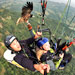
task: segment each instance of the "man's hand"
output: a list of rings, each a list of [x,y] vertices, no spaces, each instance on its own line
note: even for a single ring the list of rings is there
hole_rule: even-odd
[[[64,53],[58,55],[60,56],[58,57],[63,58],[64,57]]]
[[[64,51],[68,52],[69,50],[69,48],[68,48]]]
[[[36,64],[35,63],[34,68],[42,74],[44,74],[44,70],[47,69],[47,73],[49,73],[50,69],[50,66],[47,64]]]
[[[42,34],[42,32],[37,32],[34,37],[35,39],[39,38]]]

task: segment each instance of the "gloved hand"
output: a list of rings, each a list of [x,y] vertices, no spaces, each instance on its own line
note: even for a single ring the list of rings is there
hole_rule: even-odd
[[[31,24],[29,22],[27,26],[30,31],[32,28]]]

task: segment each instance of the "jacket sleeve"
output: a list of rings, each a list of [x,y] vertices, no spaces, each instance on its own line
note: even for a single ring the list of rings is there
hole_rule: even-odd
[[[28,69],[32,71],[35,71],[34,65],[34,61],[32,60],[31,60],[24,55],[23,54],[19,54],[15,56],[14,59],[15,61],[23,67]]]
[[[32,38],[27,39],[26,42],[28,45],[32,44],[35,40],[33,36]]]
[[[31,44],[35,41],[34,37],[32,37],[26,40],[22,40],[19,42],[24,43],[27,45],[30,45]]]
[[[33,61],[27,58],[23,58],[21,62],[21,64],[23,67],[28,69],[32,71],[35,71],[34,65]]]

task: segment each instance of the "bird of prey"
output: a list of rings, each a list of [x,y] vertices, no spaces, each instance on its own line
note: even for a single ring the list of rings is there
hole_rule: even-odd
[[[32,15],[31,13],[33,9],[33,2],[27,2],[22,8],[21,17],[17,20],[16,24],[18,25],[20,23],[24,22],[28,23],[29,18],[33,16]]]

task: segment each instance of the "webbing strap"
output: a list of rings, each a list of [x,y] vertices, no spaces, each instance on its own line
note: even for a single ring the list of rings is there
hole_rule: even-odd
[[[62,17],[61,15],[60,21],[59,21],[55,31],[54,34],[55,35],[60,25],[65,14],[66,10],[68,6],[69,0],[68,1],[65,7],[63,12],[62,13]]]
[[[10,63],[14,65],[15,65],[20,68],[23,69],[25,68],[23,67],[15,61],[14,60]]]

